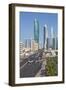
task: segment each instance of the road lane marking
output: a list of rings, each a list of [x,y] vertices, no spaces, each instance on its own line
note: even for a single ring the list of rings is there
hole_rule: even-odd
[[[25,65],[29,62],[26,62],[25,64],[20,67],[21,70],[24,66],[27,66]]]

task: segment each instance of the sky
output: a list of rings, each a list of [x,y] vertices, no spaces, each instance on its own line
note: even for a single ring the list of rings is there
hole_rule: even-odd
[[[37,13],[37,12],[20,12],[20,40],[21,42],[24,42],[25,39],[34,39],[34,20],[37,19],[39,21],[39,42],[42,43],[42,40],[43,40],[43,27],[46,24],[47,25],[48,31],[49,32],[49,37],[50,37],[50,31],[52,26],[53,27],[53,32],[54,32],[54,34],[56,33],[56,36],[57,36],[57,32],[58,32],[58,16],[57,13]],[[54,36],[55,36],[55,35]]]

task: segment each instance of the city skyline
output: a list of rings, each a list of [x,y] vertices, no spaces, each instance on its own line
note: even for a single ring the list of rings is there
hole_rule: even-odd
[[[58,39],[57,35],[58,29],[57,24],[58,20],[57,22],[58,18],[57,20],[58,17],[57,14],[53,13],[55,14],[51,13],[43,13],[27,12],[20,12],[20,43],[19,41],[20,49],[20,55],[19,53],[20,57],[20,78],[25,77],[36,77],[51,76],[57,76],[58,74],[58,67],[57,69],[58,63],[58,42],[57,38]]]
[[[57,20],[58,17],[56,13],[42,13],[28,12],[20,12],[20,42],[24,42],[25,39],[34,39],[34,23],[35,19],[37,19],[39,24],[39,44],[40,42],[43,46],[43,37],[44,39],[43,34],[43,29],[44,25],[47,25],[48,33],[48,37],[49,39],[51,35],[51,31],[52,27],[53,29],[54,34],[56,33],[56,35],[53,36],[56,36],[57,38],[57,29],[58,29],[57,24],[58,21]],[[29,19],[29,20],[28,21],[28,19]],[[52,21],[53,21],[53,22],[52,23]],[[26,25],[26,26],[25,27],[25,25]]]

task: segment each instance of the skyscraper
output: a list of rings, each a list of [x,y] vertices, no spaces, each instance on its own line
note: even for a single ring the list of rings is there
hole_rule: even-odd
[[[50,38],[51,38],[50,42],[51,42],[50,46],[54,51],[56,48],[56,37],[55,33],[57,33],[53,31],[53,27],[51,27],[51,34]]]
[[[39,23],[37,19],[35,19],[34,22],[34,39],[37,44],[38,42],[38,48],[39,46]]]
[[[53,48],[53,39],[54,41],[53,37],[54,39],[53,27],[51,27],[50,36],[50,48],[54,49]]]
[[[47,25],[44,25],[43,30],[43,48],[46,49],[47,49],[47,43],[48,45],[47,41],[48,35]]]

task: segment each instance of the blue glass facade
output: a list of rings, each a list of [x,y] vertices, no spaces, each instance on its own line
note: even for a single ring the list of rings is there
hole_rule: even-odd
[[[39,23],[37,19],[35,19],[34,22],[34,39],[36,43],[39,43]]]

